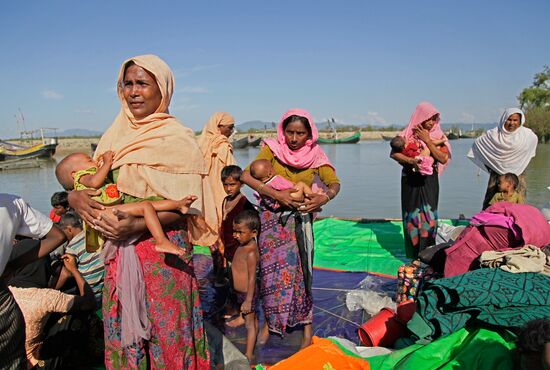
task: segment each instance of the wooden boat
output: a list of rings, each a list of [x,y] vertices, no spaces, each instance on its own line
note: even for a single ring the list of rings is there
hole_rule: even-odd
[[[54,155],[58,144],[57,139],[52,138],[44,140],[41,144],[30,146],[26,146],[5,141],[0,141],[0,161],[17,159],[28,158],[50,158]]]
[[[318,143],[323,144],[354,144],[359,142],[361,137],[361,132],[357,132],[352,135],[344,138],[323,138],[319,137],[317,141]]]
[[[46,130],[55,130],[57,129],[41,128],[40,129],[27,131],[20,131],[20,136],[21,138],[20,143],[15,143],[7,141],[0,141],[0,161],[16,159],[31,158],[51,158],[55,153],[58,142],[57,137],[48,138],[43,136]],[[35,145],[31,144],[35,142],[34,135],[40,132],[40,143]],[[24,142],[28,142],[32,145],[23,145]]]
[[[246,137],[240,138],[242,139],[234,140],[232,143],[233,148],[236,149],[243,149],[247,147],[249,143],[249,140],[247,135]]]
[[[448,140],[455,140],[460,138],[459,134],[455,133],[451,131],[452,132],[447,133],[446,135]]]
[[[248,144],[249,147],[255,147],[259,146],[262,140],[262,137],[257,137],[251,136],[253,137],[249,137]]]
[[[467,132],[461,133],[460,138],[476,138],[478,136],[476,132],[474,131],[469,131]]]

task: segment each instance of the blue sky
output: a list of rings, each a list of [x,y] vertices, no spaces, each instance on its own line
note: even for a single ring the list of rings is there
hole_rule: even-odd
[[[300,107],[309,110],[317,122],[332,116],[344,123],[405,125],[418,101],[429,100],[441,110],[443,122],[496,122],[503,108],[517,105],[516,95],[532,82],[533,75],[550,63],[550,49],[548,45],[550,1],[310,1],[173,1],[11,1],[3,4],[0,16],[2,87],[0,91],[0,138],[18,136],[15,116],[21,108],[28,129],[42,127],[107,129],[120,108],[114,87],[121,61],[133,55],[152,53],[159,55],[172,67],[176,77],[176,90],[170,110],[185,124],[195,130],[200,129],[214,111],[229,111],[239,123],[251,120],[278,121],[287,108]]]

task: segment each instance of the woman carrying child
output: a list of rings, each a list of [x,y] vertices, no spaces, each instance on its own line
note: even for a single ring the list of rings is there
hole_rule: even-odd
[[[206,170],[200,149],[192,131],[181,124],[168,110],[174,87],[173,75],[167,64],[156,55],[144,55],[128,59],[121,67],[117,84],[121,110],[114,122],[101,138],[94,159],[103,153],[110,150],[116,153],[112,166],[112,181],[116,183],[119,191],[124,194],[124,202],[160,199],[180,199],[190,194],[198,197],[193,206],[194,212],[201,212],[211,227],[195,228],[192,217],[173,212],[159,212],[158,217],[170,241],[186,251],[183,257],[155,252],[154,240],[148,232],[143,219],[120,211],[115,214],[97,211],[104,208],[89,197],[98,193],[91,190],[73,191],[68,199],[81,216],[109,239],[123,241],[141,235],[134,244],[137,266],[126,265],[121,247],[105,267],[103,313],[105,332],[105,362],[107,369],[133,368],[208,369],[210,365],[207,341],[204,330],[197,282],[193,272],[192,247],[187,234],[194,240],[200,238],[213,244],[219,236],[209,228],[215,228],[217,218],[209,188],[205,183]],[[142,281],[132,281],[134,289],[144,296],[145,302],[134,303],[119,288],[127,273],[142,270]],[[127,320],[129,316],[139,320]]]
[[[402,166],[401,187],[401,201],[406,255],[410,258],[417,258],[419,252],[428,246],[434,244],[437,226],[437,213],[439,193],[439,181],[438,176],[442,173],[450,158],[450,147],[443,132],[440,127],[440,113],[433,105],[427,102],[422,102],[416,108],[405,130],[400,133],[405,142],[405,149],[413,147],[423,150],[428,148],[429,154],[433,159],[433,170],[431,174],[425,171],[419,171],[418,158],[414,158],[392,149],[390,156]]]
[[[526,193],[525,171],[531,159],[535,156],[538,139],[535,133],[528,128],[524,127],[525,121],[525,115],[522,110],[515,108],[508,108],[504,112],[497,127],[490,129],[474,141],[471,149],[467,156],[479,167],[485,171],[489,172],[489,179],[483,203],[483,209],[487,208],[491,200],[498,191],[498,177],[507,173],[512,173],[519,177],[518,193],[525,199]]]
[[[276,174],[296,183],[301,181],[311,186],[316,176],[329,188],[324,194],[316,193],[310,194],[302,201],[296,200],[290,195],[295,189],[277,190],[252,177],[248,169],[243,172],[243,182],[258,192],[262,197],[260,204],[261,231],[259,239],[261,285],[260,294],[269,331],[283,336],[286,329],[302,325],[303,329],[302,347],[308,346],[311,342],[312,331],[313,299],[311,293],[311,279],[313,260],[313,251],[312,212],[327,203],[339,193],[340,182],[330,161],[316,142],[318,138],[318,131],[308,112],[300,109],[294,109],[286,112],[279,123],[277,131],[277,139],[267,139],[256,159],[265,159],[271,162]],[[262,333],[261,341],[268,340],[265,328]]]

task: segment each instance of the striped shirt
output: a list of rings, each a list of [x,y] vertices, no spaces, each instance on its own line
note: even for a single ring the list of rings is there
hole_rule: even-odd
[[[84,230],[72,239],[66,248],[66,253],[71,254],[76,256],[78,270],[94,292],[96,300],[97,301],[101,302],[104,277],[104,265],[103,261],[100,257],[100,252],[94,252],[90,253],[86,251],[85,244],[85,232]]]

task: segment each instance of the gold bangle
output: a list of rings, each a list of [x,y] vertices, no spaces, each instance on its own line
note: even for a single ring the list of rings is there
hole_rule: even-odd
[[[261,190],[265,187],[266,184],[264,183],[260,183],[262,184],[258,187],[257,191],[260,195],[261,194]]]

